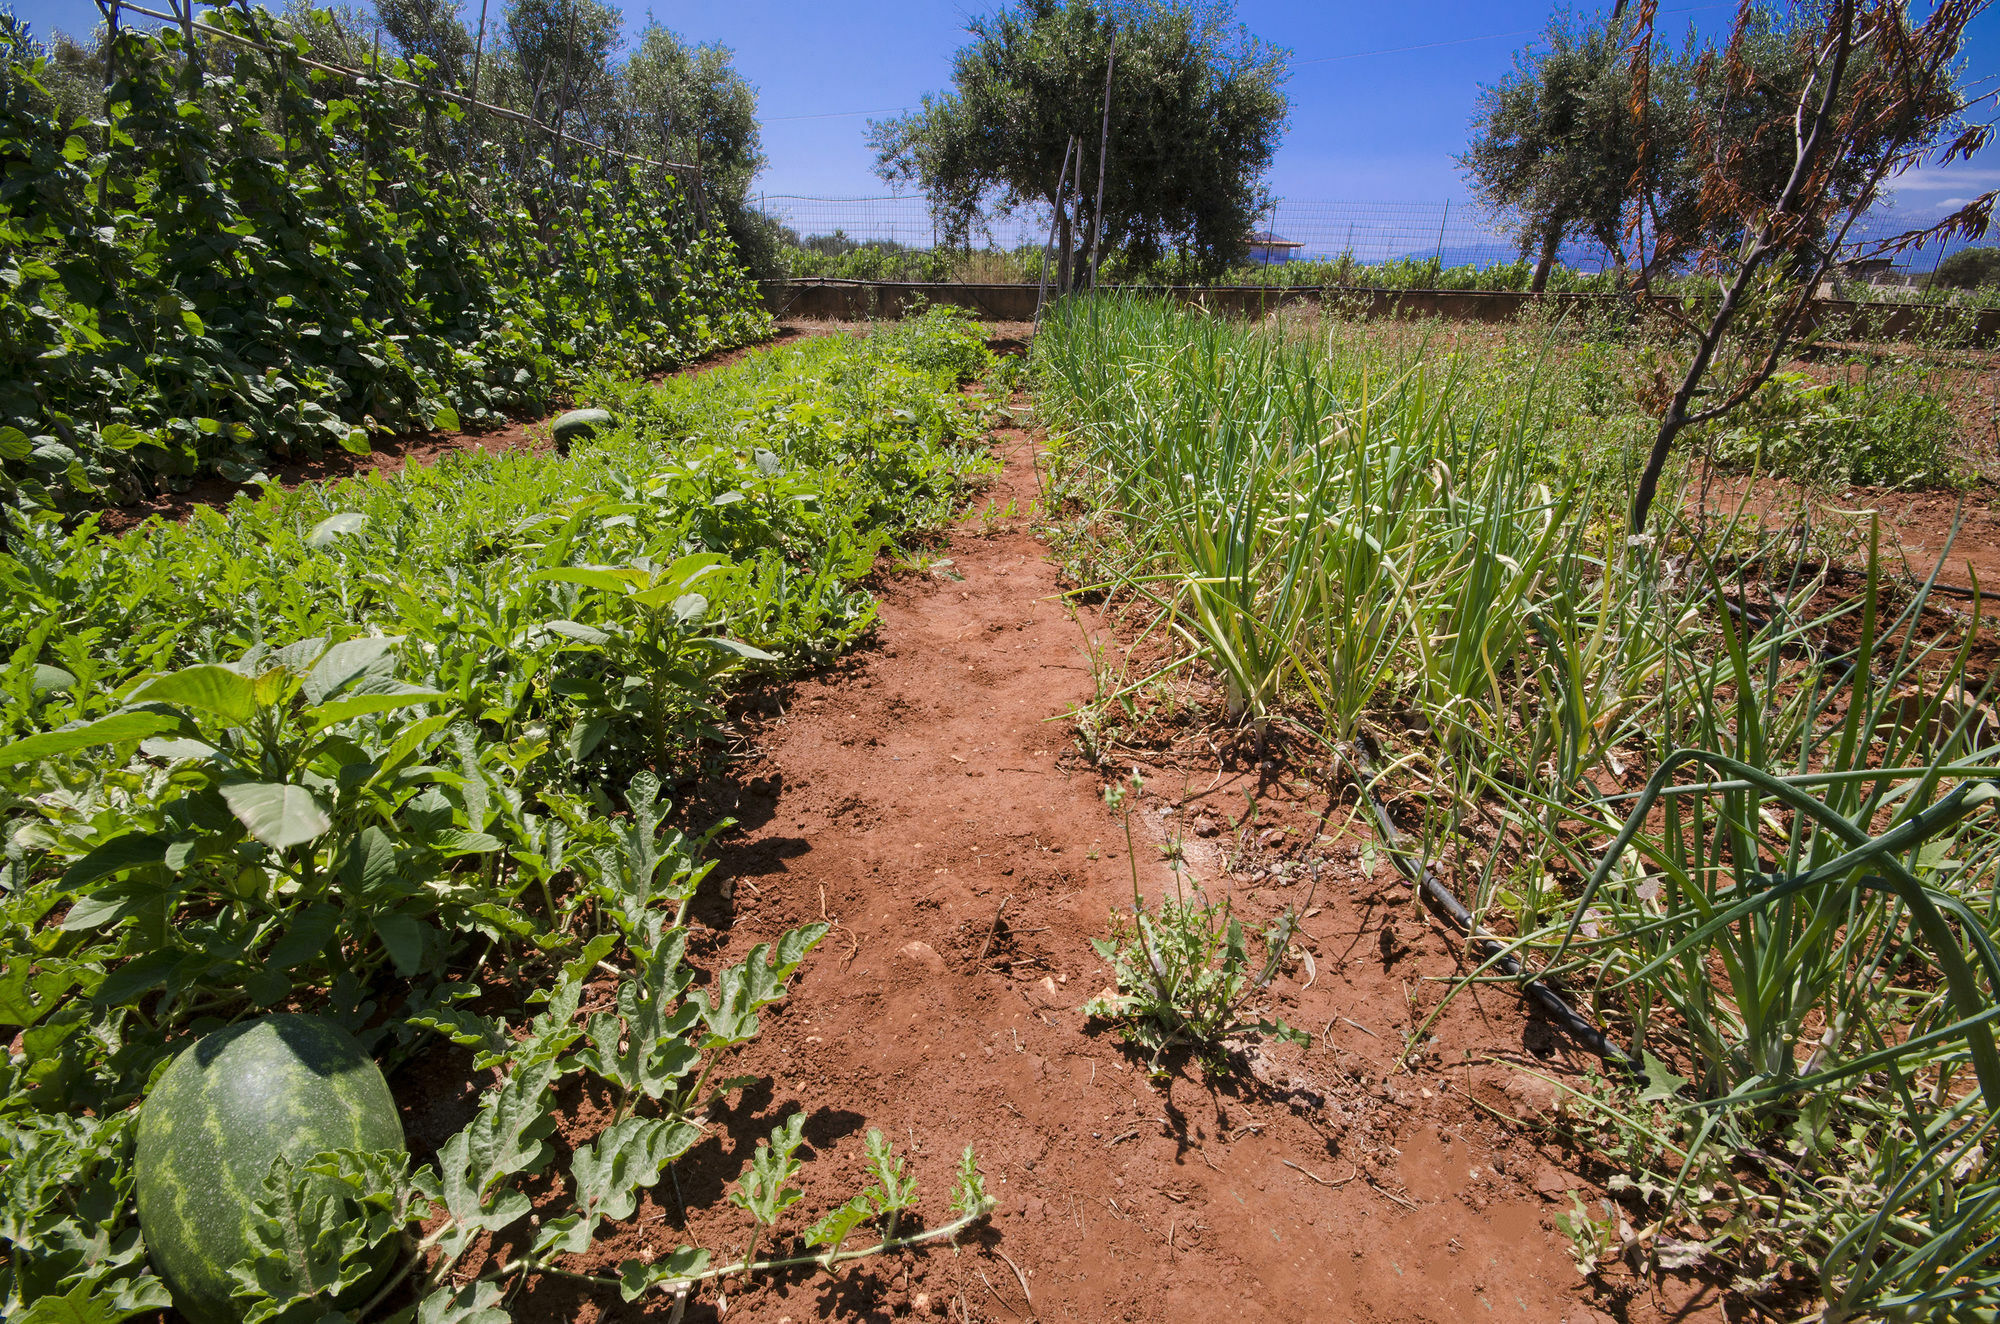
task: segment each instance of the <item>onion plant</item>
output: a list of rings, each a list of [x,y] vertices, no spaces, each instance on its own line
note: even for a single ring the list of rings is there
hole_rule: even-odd
[[[1840,595],[1798,531],[1767,539],[1744,516],[1669,522],[1660,538],[1626,536],[1622,455],[1574,446],[1547,343],[1492,370],[1410,336],[1298,336],[1131,297],[1094,297],[1059,306],[1035,342],[1039,410],[1051,431],[1050,495],[1066,507],[1057,540],[1090,542],[1064,559],[1099,570],[1090,586],[1150,613],[1184,648],[1222,684],[1226,720],[1262,722],[1283,711],[1338,750],[1365,734],[1388,745],[1396,776],[1420,776],[1428,803],[1424,847],[1450,840],[1476,916],[1494,916],[1526,978],[1567,981],[1630,1038],[1649,1078],[1589,1097],[1622,1131],[1632,1197],[1651,1203],[1647,1232],[1681,1257],[1773,1245],[1812,1264],[1825,1296],[1823,1319],[1972,1317],[2000,1309],[2000,1166],[1990,1157],[2000,1086],[2000,896],[1996,896],[1999,725],[1974,666],[1979,606],[1966,629],[1927,632],[1928,584],[1898,598],[1871,535],[1859,593]],[[1466,846],[1476,821],[1497,829]],[[1611,786],[1637,771],[1643,790]]]

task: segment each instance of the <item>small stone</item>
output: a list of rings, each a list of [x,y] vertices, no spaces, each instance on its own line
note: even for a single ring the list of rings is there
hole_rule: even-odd
[[[899,950],[898,954],[920,965],[933,974],[942,975],[947,967],[941,956],[928,944],[918,939],[907,944]]]
[[[1559,1198],[1582,1184],[1578,1179],[1551,1166],[1544,1166],[1537,1171],[1531,1181],[1532,1187],[1539,1193],[1552,1198]]]
[[[1554,1084],[1532,1077],[1517,1074],[1506,1086],[1505,1093],[1513,1105],[1512,1110],[1517,1117],[1530,1121],[1538,1120],[1556,1111],[1558,1100],[1558,1092]]]

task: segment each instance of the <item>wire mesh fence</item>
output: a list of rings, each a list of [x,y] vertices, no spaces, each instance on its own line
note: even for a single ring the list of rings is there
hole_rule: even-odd
[[[1460,201],[1375,202],[1283,199],[1261,217],[1251,260],[1266,262],[1329,260],[1348,254],[1360,264],[1436,259],[1444,267],[1484,267],[1516,261],[1523,255],[1519,239],[1481,210]],[[892,244],[910,248],[934,248],[941,237],[926,200],[918,195],[839,198],[757,194],[753,202],[765,215],[794,232],[805,246],[838,239],[851,244]],[[1032,207],[990,221],[973,243],[1007,250],[1044,244],[1049,228],[1048,209]],[[1862,218],[1849,237],[1860,248],[1901,233],[1922,222],[1920,217],[1883,208]],[[1560,261],[1579,271],[1601,271],[1612,265],[1611,255],[1598,244],[1574,240],[1561,249]],[[1934,246],[1895,258],[1897,269],[1927,275],[1947,250]]]

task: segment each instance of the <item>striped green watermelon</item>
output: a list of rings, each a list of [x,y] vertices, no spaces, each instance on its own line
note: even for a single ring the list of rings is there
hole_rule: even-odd
[[[136,1192],[139,1221],[153,1265],[172,1291],[177,1307],[196,1324],[227,1324],[236,1319],[228,1270],[254,1250],[255,1205],[276,1155],[296,1163],[334,1149],[402,1150],[405,1144],[399,1117],[381,1071],[349,1034],[325,1020],[303,1015],[273,1015],[210,1033],[184,1050],[167,1068],[141,1106],[136,1138]]]
[[[555,449],[559,455],[567,455],[573,442],[593,437],[601,429],[611,426],[614,420],[610,412],[597,408],[585,408],[568,411],[554,420],[551,431]]]

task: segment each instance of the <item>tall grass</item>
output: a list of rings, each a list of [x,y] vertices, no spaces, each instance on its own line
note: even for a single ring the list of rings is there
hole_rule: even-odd
[[[1978,621],[1940,633],[1923,589],[1904,597],[1885,581],[1874,540],[1857,549],[1863,587],[1848,595],[1740,522],[1678,524],[1661,543],[1625,536],[1623,454],[1577,447],[1559,377],[1533,359],[1504,372],[1407,338],[1379,347],[1342,335],[1290,336],[1115,295],[1061,305],[1037,339],[1038,406],[1051,431],[1050,488],[1103,591],[1155,614],[1221,684],[1225,719],[1263,726],[1283,716],[1339,754],[1364,732],[1416,774],[1438,839],[1461,842],[1443,867],[1534,976],[1566,980],[1646,1058],[1648,1081],[1604,1084],[1588,1105],[1622,1140],[1626,1200],[1647,1214],[1633,1254],[1682,1265],[1712,1258],[1747,1283],[1776,1281],[1789,1257],[1812,1265],[1827,1319],[1955,1315],[2000,1308],[2000,1170],[1990,1156],[2000,1064],[1991,1029],[2000,982],[2000,838],[1991,811],[1999,730],[1974,664]]]

